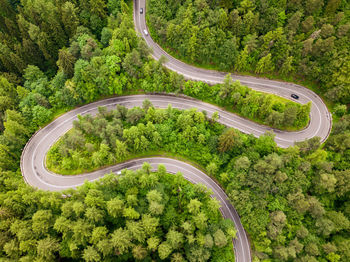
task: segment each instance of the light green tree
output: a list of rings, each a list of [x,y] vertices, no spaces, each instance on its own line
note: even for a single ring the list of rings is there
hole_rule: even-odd
[[[273,63],[271,58],[271,54],[270,53],[260,59],[257,64],[255,71],[255,72],[260,74],[272,72],[273,71],[275,67]]]
[[[121,229],[123,228],[117,228],[112,234],[111,238],[111,242],[112,246],[122,254],[126,253],[132,246],[132,238],[131,233],[127,230]]]
[[[165,259],[170,255],[173,250],[171,246],[171,245],[166,242],[162,242],[158,247],[158,252],[160,259],[164,260]]]
[[[101,258],[98,252],[94,247],[90,246],[88,246],[83,252],[83,256],[82,256],[85,261],[90,262],[96,262],[101,261]]]

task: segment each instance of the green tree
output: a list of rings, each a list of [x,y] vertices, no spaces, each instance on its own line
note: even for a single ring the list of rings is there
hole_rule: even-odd
[[[295,121],[297,117],[297,113],[298,111],[297,107],[291,104],[287,104],[287,105],[284,112],[284,125],[289,126],[293,126],[293,124]]]
[[[89,246],[83,251],[83,255],[82,257],[85,261],[90,262],[96,262],[101,261],[101,258],[99,254],[94,247],[90,246]]]
[[[212,162],[208,164],[206,168],[208,172],[208,174],[214,176],[218,170],[218,168],[216,164],[217,163]]]
[[[59,250],[59,244],[57,240],[53,238],[49,237],[48,237],[38,241],[37,246],[37,253],[39,257],[47,261],[54,260],[54,259],[56,256],[56,254]]]
[[[62,70],[69,78],[73,76],[74,72],[74,65],[76,61],[76,58],[66,49],[60,49],[59,51],[57,65],[61,71]]]
[[[135,209],[131,207],[126,207],[128,208],[124,208],[123,212],[123,216],[128,219],[137,219],[141,216],[140,215]]]
[[[49,230],[52,225],[53,216],[52,215],[51,210],[39,210],[33,215],[32,219],[33,223],[32,226],[33,232],[37,234],[42,236],[47,235]]]
[[[96,227],[94,228],[91,236],[91,240],[90,242],[96,245],[97,244],[101,241],[107,238],[108,230],[105,226],[100,226],[102,227]]]
[[[116,139],[115,146],[115,152],[116,158],[119,162],[120,161],[126,158],[128,154],[127,147],[127,145],[123,142],[118,139]]]
[[[301,24],[302,30],[306,33],[310,31],[313,27],[314,23],[314,19],[313,16],[308,16]]]
[[[218,140],[218,149],[220,152],[224,152],[232,150],[235,145],[238,146],[240,146],[239,136],[233,128],[229,128],[231,129],[227,129],[222,135],[221,134]]]
[[[170,255],[173,250],[170,245],[170,244],[166,243],[168,242],[165,242],[161,243],[158,247],[158,252],[160,259],[164,260],[165,259]]]
[[[195,33],[194,32],[189,40],[188,49],[187,51],[188,55],[190,61],[195,61],[197,56],[197,38]],[[196,29],[195,31],[197,31]]]
[[[337,116],[341,117],[345,114],[347,110],[347,107],[348,106],[339,104],[335,106],[334,111]]]
[[[132,253],[134,257],[136,260],[140,260],[144,259],[147,255],[147,250],[143,247],[140,245],[135,246],[132,250]]]
[[[76,8],[74,4],[68,1],[64,3],[62,9],[62,22],[64,26],[66,34],[71,38],[76,32],[77,28],[79,24],[79,21],[77,13],[78,13],[78,8]]]
[[[293,58],[294,60],[293,56],[288,56],[290,57],[287,57],[282,65],[282,66],[280,70],[280,71],[282,75],[287,76],[291,73],[293,73],[294,69],[293,64]]]
[[[39,105],[35,105],[32,110],[33,112],[33,121],[36,125],[41,126],[48,122],[50,119],[51,121],[52,113],[49,109]]]
[[[132,247],[132,237],[130,232],[121,228],[117,229],[112,233],[111,239],[111,243],[114,248],[121,254],[127,253],[126,252]]]
[[[272,72],[275,68],[274,64],[273,63],[271,58],[271,54],[270,53],[265,56],[261,58],[257,64],[255,71],[255,72],[260,74]]]
[[[227,238],[223,231],[220,229],[218,230],[213,234],[214,240],[215,245],[219,247],[222,247],[226,245],[227,243]]]
[[[249,69],[248,61],[249,55],[248,46],[244,46],[246,47],[241,51],[237,60],[237,62],[235,66],[235,70],[242,72],[248,71]]]
[[[147,240],[148,249],[154,251],[157,249],[160,242],[159,238],[155,237],[152,237]]]
[[[173,249],[179,249],[182,245],[184,241],[184,237],[182,233],[175,230],[169,230],[166,236],[167,241]]]

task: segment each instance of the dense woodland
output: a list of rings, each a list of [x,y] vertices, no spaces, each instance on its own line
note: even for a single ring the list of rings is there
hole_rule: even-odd
[[[42,261],[57,260],[59,256],[82,256],[104,259],[104,254],[93,240],[79,230],[85,228],[91,235],[94,224],[86,214],[93,200],[102,198],[108,202],[118,194],[127,201],[128,194],[117,193],[120,189],[97,183],[88,184],[76,192],[72,190],[65,200],[56,193],[37,191],[24,184],[19,167],[19,161],[22,149],[32,134],[55,116],[74,107],[106,96],[145,92],[165,92],[182,93],[220,105],[251,119],[281,128],[299,128],[307,122],[308,106],[298,107],[268,95],[260,95],[227,80],[224,84],[212,87],[200,82],[184,81],[183,77],[162,67],[163,60],[155,61],[149,58],[150,51],[135,33],[131,15],[131,2],[95,0],[83,1],[26,0],[18,1],[0,0],[0,232],[0,258],[5,261],[13,261],[25,256],[19,261]],[[333,131],[326,143],[320,147],[317,137],[287,149],[277,148],[270,134],[257,138],[223,127],[196,110],[183,112],[172,109],[158,110],[148,106],[144,108],[128,110],[117,108],[114,115],[101,108],[100,121],[86,116],[81,121],[93,126],[90,137],[83,136],[76,138],[86,128],[78,123],[72,133],[74,138],[66,149],[55,153],[56,160],[64,170],[83,170],[118,162],[118,148],[125,148],[128,157],[160,150],[185,157],[200,165],[223,186],[240,215],[244,226],[251,238],[255,261],[339,261],[346,262],[350,260],[350,191],[350,117],[344,104],[333,108],[334,115]],[[261,67],[270,59],[279,75],[303,72],[308,79],[318,79],[322,89],[331,100],[349,102],[348,16],[347,1],[329,0],[320,5],[318,1],[288,1],[282,31],[275,26],[276,15],[261,15],[249,32],[236,38],[238,61],[244,61],[245,53],[251,67],[238,70],[262,73],[254,67],[262,58]],[[252,14],[256,17],[265,10],[280,12],[282,1],[268,2],[230,1],[234,6],[221,7],[217,4],[206,4],[213,10],[224,10],[228,14],[238,12],[239,20],[248,22]],[[55,219],[68,214],[66,227],[76,225],[76,237],[54,229]],[[145,251],[146,243],[131,246],[121,259],[139,254],[158,256],[158,252]],[[166,25],[164,15],[170,12],[174,18],[178,12],[177,3],[169,4],[159,18],[164,22],[152,21],[152,25]],[[288,54],[288,61],[280,69],[276,56],[287,38],[289,45],[283,55]],[[116,227],[109,221],[96,221],[95,228],[106,227],[110,240]],[[76,200],[83,204],[83,212],[80,203],[76,206],[79,218],[73,209],[69,215],[69,203]],[[226,256],[230,252],[220,251],[213,244],[212,257]],[[300,19],[296,31],[285,29],[299,15]],[[216,39],[225,38],[228,30],[221,30],[219,35],[211,38],[217,46]],[[302,28],[313,19],[313,27],[307,32]],[[128,136],[141,142],[137,144],[126,141]],[[96,229],[98,237],[104,234],[105,229]],[[200,20],[218,18],[215,13]],[[182,124],[180,129],[174,125],[178,120]],[[311,2],[319,10],[312,12]],[[79,164],[69,160],[74,157],[79,160]],[[219,59],[210,61],[220,66]],[[181,252],[189,261],[188,252]],[[81,143],[79,148],[75,148],[75,142]],[[95,137],[95,128],[101,128]],[[312,34],[318,27],[322,31]],[[154,134],[144,133],[152,129]],[[116,181],[111,175],[108,181]],[[269,58],[265,48],[272,54]],[[297,15],[291,21],[292,13]]]
[[[2,252],[12,261],[54,261],[59,258],[93,262],[102,261],[158,261],[167,259],[173,261],[208,261],[234,261],[231,238],[236,235],[232,220],[223,220],[219,209],[220,205],[216,199],[212,199],[206,189],[198,185],[192,185],[183,178],[181,174],[171,175],[167,174],[164,166],[158,166],[158,172],[151,172],[151,166],[145,162],[141,170],[134,171],[124,170],[120,176],[112,174],[106,176],[98,182],[87,183],[77,190],[67,190],[65,199],[60,193],[49,193],[26,188],[21,188],[25,193],[25,201],[16,204],[8,199],[2,203],[1,218],[1,240]]]
[[[316,82],[330,100],[345,103],[350,103],[350,2],[345,0],[207,0],[186,0],[181,1],[165,0],[148,0],[147,5],[148,24],[155,39],[174,54],[188,62],[212,67],[227,71],[248,72],[266,75],[276,73],[280,79],[292,75]]]
[[[20,136],[25,136],[34,131],[37,127],[46,123],[58,112],[79,104],[93,101],[103,96],[135,92],[141,89],[150,92],[183,92],[195,97],[205,98],[213,102],[228,107],[244,116],[278,128],[296,129],[304,127],[308,121],[308,106],[301,107],[295,103],[288,103],[275,96],[261,94],[236,84],[231,83],[225,86],[217,85],[210,94],[205,91],[211,89],[207,84],[192,82],[185,82],[183,78],[175,73],[166,71],[161,65],[163,61],[157,62],[149,59],[149,50],[143,41],[138,38],[135,32],[130,15],[130,8],[123,2],[117,4],[113,1],[107,3],[108,10],[113,15],[105,18],[106,8],[99,10],[104,14],[99,21],[107,26],[99,31],[89,22],[95,16],[91,14],[90,20],[86,20],[87,9],[80,10],[72,2],[65,2],[64,6],[70,6],[77,16],[77,21],[68,27],[71,31],[65,31],[63,26],[61,31],[66,33],[66,39],[70,35],[69,41],[62,41],[67,46],[60,48],[56,56],[50,56],[57,63],[49,63],[50,58],[44,59],[49,64],[43,63],[40,59],[41,53],[45,53],[40,45],[33,43],[24,36],[28,31],[24,30],[21,36],[17,39],[10,31],[6,23],[1,25],[7,27],[0,31],[0,42],[5,49],[9,51],[13,47],[17,47],[21,50],[19,41],[32,43],[34,50],[38,53],[22,62],[23,68],[19,70],[4,61],[12,56],[20,56],[15,53],[0,55],[0,84],[0,132],[5,130],[4,122],[11,123],[5,119],[5,110],[13,110],[20,112],[25,121],[18,121],[22,124],[27,121],[25,125],[31,127]],[[6,0],[1,0],[4,14],[0,17],[7,21],[11,17],[17,21],[22,15],[10,16],[13,12],[28,9],[33,16],[37,5],[42,5],[41,11],[49,9],[51,13],[54,3],[59,6],[58,2],[36,0],[32,2],[23,1],[22,6],[18,5],[13,6]],[[56,37],[56,33],[46,28],[50,27],[49,21],[42,21],[46,16],[33,20],[30,25],[45,29]],[[93,11],[92,5],[105,6],[99,2],[89,1],[90,5],[75,3],[82,8],[87,5]],[[85,17],[81,23],[78,19],[80,16]],[[11,58],[11,64],[18,60]],[[195,93],[191,88],[195,88],[199,91]],[[65,16],[61,13],[57,19]],[[17,114],[11,111],[8,115]],[[64,24],[60,19],[59,25]],[[33,54],[34,51],[25,53]],[[17,145],[22,146],[23,142]]]
[[[349,161],[340,155],[332,158],[332,153],[320,148],[319,138],[315,138],[286,149],[278,148],[273,140],[273,136],[268,134],[257,139],[251,135],[243,134],[234,129],[228,129],[209,118],[202,112],[195,110],[180,111],[169,106],[168,109],[156,109],[146,100],[141,108],[127,109],[121,106],[109,111],[105,108],[100,108],[96,117],[84,116],[74,123],[74,128],[56,143],[51,149],[48,155],[48,166],[57,172],[68,173],[81,172],[116,163],[141,154],[145,155],[160,152],[168,152],[191,160],[200,165],[223,186],[240,215],[244,226],[254,240],[253,247],[258,258],[262,260],[272,258],[278,261],[348,261],[350,257],[349,248],[350,241],[349,234],[350,230],[349,211],[350,173],[348,169]],[[340,139],[335,134],[326,145],[327,149],[336,146],[336,141]],[[341,166],[337,164],[337,158],[346,165]],[[334,158],[334,165],[330,160]]]

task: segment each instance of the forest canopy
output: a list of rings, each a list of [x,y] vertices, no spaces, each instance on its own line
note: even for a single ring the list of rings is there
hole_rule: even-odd
[[[171,261],[209,261],[234,261],[231,238],[235,236],[235,230],[232,221],[223,219],[219,210],[220,205],[216,199],[211,198],[209,192],[199,185],[193,185],[184,179],[180,173],[173,175],[167,174],[164,166],[159,166],[157,172],[151,172],[149,163],[144,163],[142,169],[135,171],[123,170],[121,175],[108,174],[98,182],[87,182],[76,190],[70,190],[63,193],[50,193],[23,188],[16,192],[18,196],[22,196],[24,201],[14,206],[10,204],[14,200],[10,195],[1,194],[1,239],[0,243],[2,251],[11,261],[57,261],[63,259],[73,259],[73,261],[117,261],[143,261],[149,261],[171,259]],[[26,195],[21,195],[24,189]]]
[[[225,85],[216,85],[212,87],[201,82],[185,81],[182,76],[167,70],[162,65],[163,61],[153,61],[149,56],[151,51],[141,39],[136,35],[130,14],[131,8],[122,1],[117,3],[108,2],[108,8],[115,8],[109,17],[101,16],[104,27],[100,30],[94,29],[89,21],[76,22],[73,32],[67,41],[63,41],[54,63],[47,65],[41,61],[28,60],[24,64],[23,71],[16,71],[6,67],[0,69],[0,132],[4,131],[7,114],[11,109],[21,113],[27,130],[21,136],[28,137],[38,126],[42,126],[52,119],[54,115],[78,105],[93,101],[104,96],[119,95],[127,93],[144,92],[163,92],[182,93],[226,107],[230,110],[259,123],[282,129],[295,130],[304,128],[309,120],[309,105],[302,106],[294,102],[287,101],[276,96],[257,92],[239,84],[228,81]],[[30,10],[35,5],[48,5],[52,2],[26,1],[15,7],[5,0],[1,0],[2,5],[14,12],[21,12],[21,7]],[[73,9],[81,16],[87,12],[84,5],[79,5],[81,9]],[[10,39],[10,32],[4,29],[1,35]],[[40,53],[40,46],[33,44],[33,48]],[[75,5],[68,1],[64,5]],[[4,39],[4,45],[11,46]],[[91,0],[86,8],[93,4]],[[39,59],[39,54],[32,58]],[[7,22],[7,17],[4,12],[4,18]],[[10,57],[9,53],[3,59]],[[22,142],[17,144],[23,146]]]
[[[58,165],[67,170],[89,169],[123,160],[116,159],[118,149],[116,137],[127,149],[129,157],[152,150],[159,150],[178,155],[199,165],[223,187],[239,214],[252,243],[252,255],[256,261],[350,261],[350,120],[346,104],[349,100],[349,1],[340,0],[242,1],[148,1],[149,22],[162,45],[168,47],[175,54],[188,57],[190,63],[201,63],[226,70],[259,74],[293,75],[316,81],[329,99],[345,103],[332,107],[334,120],[332,134],[322,147],[317,137],[286,149],[277,148],[272,134],[265,134],[258,139],[233,129],[228,129],[195,110],[183,112],[172,109],[159,110],[152,107],[131,109],[128,115],[115,117],[102,108],[99,118],[85,117],[79,121],[93,125],[91,137],[87,138],[83,127],[68,134],[73,136],[72,144],[55,155]],[[219,105],[256,121],[281,128],[296,127],[305,123],[309,105],[296,108],[295,104],[282,106],[274,96],[259,96],[239,84],[228,81],[222,85],[210,86],[201,82],[185,81],[182,76],[165,68],[163,58],[156,62],[149,57],[150,50],[134,30],[131,2],[115,0],[72,0],[68,1],[40,0],[0,0],[0,259],[6,261],[48,261],[62,255],[99,259],[117,250],[110,242],[116,225],[109,220],[108,209],[104,204],[119,194],[125,203],[135,201],[133,188],[125,195],[115,186],[116,180],[113,175],[106,177],[104,183],[88,183],[79,190],[68,192],[72,197],[62,198],[61,194],[36,190],[25,184],[20,169],[20,158],[23,147],[34,132],[60,114],[74,107],[108,96],[146,92],[161,92],[182,93]],[[151,253],[145,243],[132,238],[132,244],[121,258],[127,257],[133,259],[135,255],[158,256],[157,251]],[[213,243],[210,255],[217,257],[232,255],[231,245],[220,249]],[[182,253],[181,257],[209,254],[200,247],[190,253]],[[147,206],[147,193],[140,189],[136,200]],[[126,140],[134,136],[143,142],[136,145]],[[195,186],[186,185],[191,195],[198,191]],[[171,22],[174,30],[168,40],[167,29]],[[56,220],[61,217],[61,229],[55,229]],[[174,177],[170,177],[163,186],[170,187]],[[285,123],[285,116],[295,116],[289,124]],[[225,222],[217,225],[225,235]],[[167,232],[163,230],[162,241],[167,242]],[[128,231],[125,216],[124,224],[119,229]],[[215,233],[209,225],[206,232]],[[69,227],[69,232],[57,231]],[[77,157],[80,163],[69,160]],[[175,250],[168,257],[177,256]],[[246,95],[237,95],[242,89]],[[96,209],[98,216],[90,215]],[[146,133],[148,129],[159,133]],[[100,238],[107,239],[99,245]],[[191,38],[191,46],[185,42]],[[274,106],[262,108],[275,102]],[[200,234],[196,239],[203,240]]]
[[[287,77],[293,74],[297,79],[304,78],[317,83],[330,100],[345,103],[350,103],[350,2],[343,0],[301,0],[279,1],[257,0],[239,0],[235,1],[225,0],[194,0],[178,1],[166,0],[162,1],[154,0],[147,0],[147,20],[153,37],[163,46],[174,55],[191,63],[225,71],[246,72],[269,75],[274,74],[280,78]]]
[[[54,167],[53,171],[73,173],[110,165],[140,155],[158,154],[165,152],[191,160],[200,165],[223,186],[239,214],[242,222],[255,244],[254,254],[263,261],[268,258],[277,261],[315,261],[319,258],[338,261],[347,261],[350,257],[345,243],[349,243],[348,235],[350,228],[348,201],[350,190],[350,174],[346,160],[341,154],[332,155],[331,146],[337,147],[338,135],[326,143],[325,149],[320,148],[319,138],[313,138],[286,149],[278,148],[270,133],[258,138],[244,134],[232,128],[226,128],[195,109],[182,111],[175,109],[170,106],[166,109],[156,109],[146,100],[141,108],[126,109],[120,106],[110,111],[101,107],[96,117],[84,116],[74,123],[74,129],[65,135],[48,153],[48,167]],[[341,165],[332,165],[339,158]]]

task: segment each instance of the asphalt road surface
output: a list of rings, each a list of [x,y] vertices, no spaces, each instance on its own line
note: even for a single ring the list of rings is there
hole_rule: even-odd
[[[26,182],[34,187],[45,190],[58,191],[78,186],[84,183],[85,180],[94,181],[110,171],[115,172],[123,168],[138,168],[143,160],[137,160],[87,174],[72,176],[63,176],[52,173],[45,168],[45,158],[48,151],[53,144],[63,135],[73,127],[73,121],[77,120],[77,116],[86,114],[95,115],[98,111],[98,106],[104,106],[110,109],[114,108],[118,104],[131,108],[137,106],[142,106],[142,102],[147,98],[156,108],[167,108],[169,104],[178,109],[185,109],[196,108],[201,111],[206,111],[209,117],[215,112],[219,113],[219,122],[227,126],[237,128],[245,132],[258,136],[262,134],[266,131],[266,127],[259,125],[230,113],[223,110],[215,106],[189,97],[160,94],[150,95],[136,95],[116,97],[102,100],[82,106],[66,113],[55,120],[32,136],[23,151],[21,161],[21,168],[22,174]],[[250,246],[245,232],[241,224],[237,213],[227,200],[227,198],[223,191],[207,176],[199,170],[185,163],[175,160],[160,158],[153,158],[148,161],[153,165],[160,164],[165,164],[166,168],[171,172],[181,171],[187,179],[196,183],[199,182],[207,186],[213,190],[214,194],[221,202],[223,216],[233,219],[238,232],[234,244],[236,261],[251,261],[250,250]],[[280,146],[287,146],[293,144],[296,138],[303,139],[304,132],[296,132],[292,133],[284,132],[276,133],[275,139]]]
[[[98,106],[105,106],[109,109],[115,108],[117,104],[123,105],[129,108],[136,106],[142,106],[142,102],[146,99],[150,100],[154,106],[161,108],[167,108],[170,103],[175,108],[186,109],[195,107],[207,111],[209,115],[218,110],[216,107],[191,98],[170,96],[171,95],[135,95],[129,96],[115,97],[91,103],[68,112],[56,119],[45,127],[36,132],[28,142],[23,151],[21,159],[21,169],[23,177],[28,184],[39,189],[54,191],[59,191],[70,188],[74,188],[83,184],[86,180],[91,181],[95,180],[110,172],[117,172],[122,169],[127,168],[135,169],[140,167],[144,161],[149,162],[154,168],[159,164],[164,164],[167,169],[170,173],[182,172],[185,178],[194,183],[200,183],[206,186],[213,191],[213,196],[217,198],[221,203],[221,211],[224,217],[232,219],[237,230],[237,238],[233,240],[234,244],[236,261],[251,261],[249,243],[245,232],[236,211],[227,199],[226,194],[213,180],[198,169],[186,163],[177,160],[165,158],[158,158],[138,159],[101,170],[85,174],[73,176],[62,176],[48,171],[45,166],[45,158],[48,151],[53,144],[63,135],[73,127],[73,121],[77,120],[77,116],[86,114],[95,115],[98,111]],[[221,116],[219,120],[224,123],[234,126],[236,121],[230,117],[237,117],[233,114],[220,111]]]
[[[274,94],[302,104],[312,101],[312,105],[310,115],[310,122],[307,128],[299,132],[282,132],[277,130],[273,130],[276,134],[276,141],[279,146],[286,147],[293,144],[294,141],[300,141],[317,136],[321,138],[321,143],[327,139],[332,127],[332,118],[330,113],[321,98],[312,91],[302,86],[291,83],[270,80],[248,76],[233,75],[232,80],[238,80],[243,84],[251,88],[256,90]],[[145,18],[146,12],[146,0],[134,0],[134,18],[135,28],[144,39],[149,47],[153,50],[153,57],[158,60],[162,56],[166,57],[167,62],[164,64],[167,68],[176,72],[182,75],[187,79],[198,80],[212,84],[224,82],[223,81],[227,73],[210,70],[200,69],[182,62],[167,54],[158,44],[154,42],[150,35],[147,27]],[[236,128],[247,133],[252,133],[255,135],[260,135],[269,129],[267,126],[262,129],[258,128],[253,123],[249,124],[245,121],[245,126],[243,129],[239,123]],[[299,96],[298,100],[291,98],[291,94],[295,94]],[[140,8],[143,8],[143,13],[140,15]],[[143,31],[147,29],[148,35]],[[263,130],[263,132],[258,132]]]
[[[86,174],[71,176],[62,176],[48,171],[45,166],[45,158],[48,151],[53,144],[63,135],[73,127],[73,121],[77,120],[77,116],[86,114],[95,115],[98,111],[98,106],[105,106],[109,109],[115,108],[117,104],[123,105],[129,108],[136,106],[142,106],[142,102],[146,99],[150,100],[154,106],[161,108],[167,108],[170,103],[174,108],[185,109],[196,107],[201,110],[206,110],[209,115],[218,110],[216,107],[191,98],[170,96],[171,95],[133,95],[107,99],[88,104],[68,112],[56,119],[45,127],[36,132],[28,142],[23,151],[21,159],[21,169],[23,177],[28,184],[39,189],[54,191],[59,191],[70,188],[74,188],[83,184],[86,180],[91,181],[95,180],[110,172],[117,172],[122,169],[127,168],[135,169],[140,167],[144,161],[149,162],[154,168],[159,164],[164,164],[167,169],[170,173],[182,172],[185,178],[194,183],[199,183],[203,184],[212,190],[213,194],[221,203],[221,211],[224,217],[232,219],[237,230],[237,238],[233,240],[235,252],[236,261],[251,261],[250,252],[250,246],[245,232],[236,211],[227,199],[226,194],[213,180],[198,169],[184,162],[172,159],[164,158],[153,158],[132,160],[118,165]],[[237,120],[229,118],[237,116],[233,114],[220,111],[221,116],[219,120],[224,123],[234,126]]]
[[[303,103],[312,102],[309,125],[306,129],[296,132],[285,132],[276,130],[257,124],[209,104],[191,98],[162,95],[140,95],[117,97],[98,101],[78,108],[68,112],[55,120],[44,128],[40,129],[29,141],[23,151],[21,159],[21,166],[22,174],[26,182],[32,186],[43,190],[58,191],[79,186],[87,180],[93,181],[110,172],[117,172],[123,168],[137,169],[147,160],[155,169],[158,164],[164,164],[170,173],[182,172],[185,178],[194,183],[202,183],[212,190],[213,194],[221,203],[221,211],[224,217],[234,221],[237,232],[237,237],[234,241],[234,245],[236,261],[242,262],[251,261],[250,245],[237,213],[228,200],[224,192],[212,179],[196,168],[186,163],[174,159],[162,158],[135,159],[112,167],[85,174],[73,176],[63,176],[52,173],[45,168],[45,157],[50,147],[73,126],[73,121],[77,119],[77,115],[91,114],[96,115],[98,106],[105,106],[111,109],[118,103],[129,108],[136,106],[141,106],[144,99],[149,99],[155,107],[165,108],[170,104],[175,108],[183,109],[196,108],[201,111],[206,111],[208,116],[217,111],[219,115],[219,122],[227,126],[236,128],[243,132],[252,134],[258,137],[268,131],[272,131],[276,134],[275,141],[280,147],[287,147],[293,145],[295,141],[301,141],[318,135],[322,142],[326,140],[330,132],[332,123],[331,115],[320,97],[310,90],[298,85],[246,76],[238,76],[234,75],[233,79],[256,90],[276,94],[291,100],[290,94],[297,94],[299,98],[296,102]],[[154,58],[158,59],[162,56],[167,57],[166,67],[183,75],[188,79],[199,80],[212,84],[222,82],[226,74],[221,72],[199,69],[184,63],[170,56],[155,43],[149,35],[145,35],[144,29],[148,30],[145,21],[145,0],[134,1],[134,13],[135,27],[152,49]],[[139,10],[142,6],[144,11],[141,15]]]
[[[294,144],[295,141],[302,141],[318,135],[323,143],[329,136],[332,126],[332,118],[330,113],[321,98],[317,96],[314,92],[297,84],[269,80],[265,79],[248,76],[233,75],[231,79],[240,81],[240,83],[256,90],[274,94],[292,100],[291,95],[296,94],[300,99],[294,101],[303,104],[311,101],[310,121],[308,127],[301,131],[297,132],[285,132],[277,130],[272,130],[267,127],[261,126],[236,116],[235,117],[225,112],[220,111],[220,117],[219,122],[236,128],[243,132],[259,136],[267,131],[273,131],[276,135],[275,140],[278,145],[282,147],[287,147]],[[160,57],[165,56],[167,62],[164,64],[167,68],[176,72],[182,75],[187,79],[203,81],[211,84],[222,83],[227,73],[197,68],[184,63],[167,54],[151,37],[148,30],[145,17],[146,13],[146,0],[134,0],[134,18],[135,28],[144,39],[147,44],[153,51],[153,56],[157,61]],[[236,261],[249,262],[251,261],[249,241],[248,243],[245,232],[242,227],[242,232],[238,237],[235,244],[240,246],[240,248],[235,247]],[[142,15],[139,8],[143,8]]]

